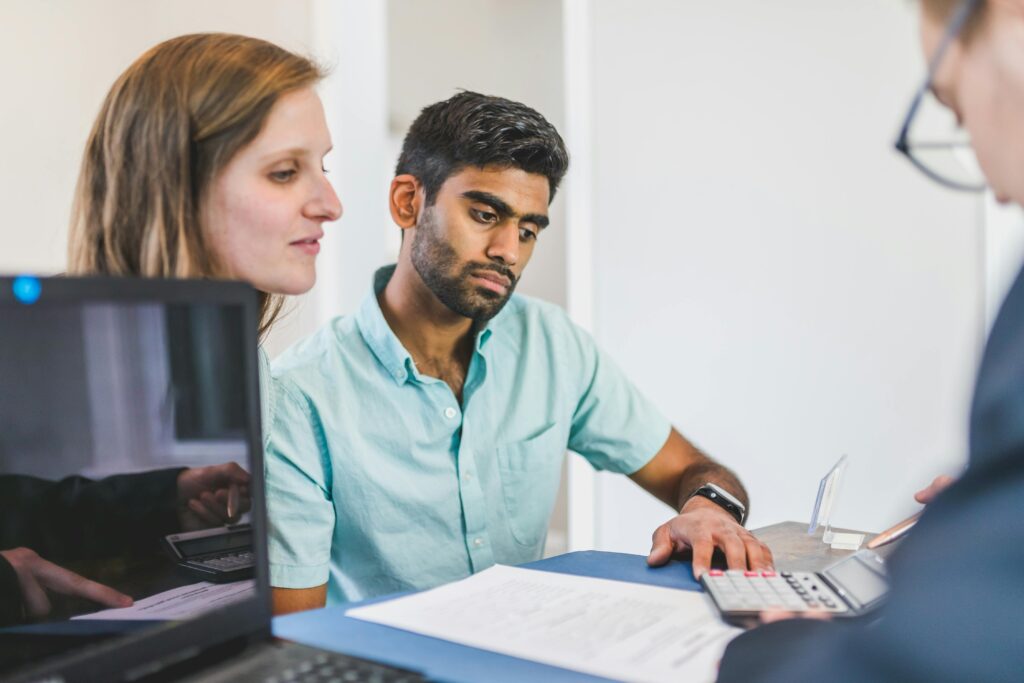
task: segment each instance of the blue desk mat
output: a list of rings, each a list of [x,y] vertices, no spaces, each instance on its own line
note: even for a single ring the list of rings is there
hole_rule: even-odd
[[[516,683],[526,680],[536,683],[551,681],[576,683],[608,681],[602,678],[458,644],[348,617],[344,615],[348,609],[395,598],[390,596],[275,618],[272,623],[275,636],[420,672],[432,680],[450,683]],[[693,579],[690,562],[673,561],[660,568],[648,568],[645,556],[595,551],[579,551],[521,565],[526,568],[696,591],[701,591],[700,585]]]

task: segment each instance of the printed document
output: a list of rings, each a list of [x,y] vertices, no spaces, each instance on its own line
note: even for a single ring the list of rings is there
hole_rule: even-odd
[[[742,631],[722,623],[704,593],[497,565],[458,582],[395,600],[348,610],[348,616],[496,652],[595,675],[630,681],[684,681],[695,683],[715,680],[721,654],[730,640]]]
[[[208,611],[249,598],[255,594],[255,583],[252,579],[221,584],[206,582],[200,582],[166,591],[135,601],[131,607],[109,609],[89,614],[77,615],[74,619],[126,620],[182,620],[192,618]]]

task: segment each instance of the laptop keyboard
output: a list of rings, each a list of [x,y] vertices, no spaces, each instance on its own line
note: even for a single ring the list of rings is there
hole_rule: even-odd
[[[277,642],[251,656],[243,663],[236,663],[212,675],[208,674],[196,680],[205,683],[417,683],[422,683],[427,680],[417,673],[341,654],[308,647],[294,643]]]

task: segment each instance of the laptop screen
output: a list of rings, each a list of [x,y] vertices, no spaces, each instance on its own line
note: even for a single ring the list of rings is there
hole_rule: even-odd
[[[91,280],[92,294],[75,294],[75,280],[0,280],[15,295],[0,298],[0,677],[93,648],[135,639],[168,626],[194,622],[256,602],[259,555],[253,541],[262,531],[262,514],[253,515],[260,459],[252,393],[258,391],[249,346],[255,347],[254,296],[237,285],[187,284],[188,296],[161,296],[159,284]],[[123,297],[108,293],[142,286],[150,294]],[[47,297],[47,288],[62,291],[60,296]]]

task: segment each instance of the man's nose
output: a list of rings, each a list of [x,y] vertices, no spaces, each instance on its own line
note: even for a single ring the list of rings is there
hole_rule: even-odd
[[[492,231],[492,238],[487,250],[487,255],[490,259],[500,261],[508,266],[515,266],[518,260],[520,244],[518,227],[513,221],[509,221]]]

